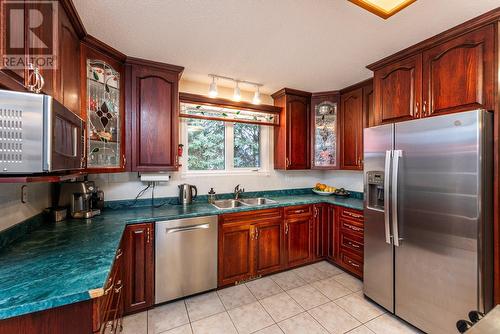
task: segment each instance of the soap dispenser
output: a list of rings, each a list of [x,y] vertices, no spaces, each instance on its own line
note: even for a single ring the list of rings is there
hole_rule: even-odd
[[[216,194],[213,188],[212,187],[208,193],[208,203],[213,204],[215,203],[216,198]]]

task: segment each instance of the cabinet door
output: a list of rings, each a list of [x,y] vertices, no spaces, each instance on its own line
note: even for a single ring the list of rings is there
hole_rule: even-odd
[[[330,95],[313,97],[312,102],[311,133],[311,169],[337,169],[339,165],[338,160],[338,140],[337,136],[338,132],[338,104],[339,96],[337,92]]]
[[[309,262],[312,258],[312,217],[308,217],[289,219],[285,221],[286,248],[287,266],[291,267],[300,265]]]
[[[422,55],[418,54],[387,66],[374,72],[375,110],[375,123],[378,125],[385,123],[415,119],[420,117],[422,84]]]
[[[154,171],[177,170],[178,118],[178,73],[166,71],[144,65],[133,65],[131,73],[131,94],[132,156],[132,171]]]
[[[328,224],[327,226],[328,218],[328,208],[326,204],[315,204],[313,208],[313,233],[312,237],[313,251],[312,259],[319,259],[324,257],[327,255],[328,239]]]
[[[490,25],[461,36],[423,52],[423,102],[425,107],[424,116],[468,110],[476,108],[494,109],[494,79],[495,75],[494,64],[494,28]]]
[[[54,96],[71,111],[77,115],[81,115],[80,92],[81,92],[80,65],[80,39],[72,25],[65,11],[61,8],[59,11],[59,23],[58,32],[59,36],[58,45],[58,68],[54,72],[56,75],[56,84],[54,88]]]
[[[376,125],[375,118],[374,101],[374,97],[373,82],[363,87],[363,128],[371,127]]]
[[[287,154],[286,169],[308,169],[310,165],[309,162],[309,125],[310,103],[310,99],[299,96],[289,96],[287,99],[287,138]]]
[[[129,313],[145,309],[152,305],[154,301],[154,250],[153,246],[154,242],[154,223],[143,223],[130,225],[126,227],[124,238],[125,281],[124,283],[125,295],[125,313]]]
[[[362,88],[360,88],[341,95],[341,169],[356,170],[362,169],[362,165],[363,145],[362,141],[363,131],[363,93]]]
[[[86,148],[87,170],[91,172],[120,172],[125,170],[125,119],[124,96],[124,67],[123,63],[106,55],[95,49],[92,45],[82,44],[81,49],[81,73],[82,101],[81,105],[82,116],[86,121],[87,128],[86,139]]]
[[[327,228],[327,233],[326,231],[327,238],[327,251],[326,255],[329,259],[334,260],[337,258],[338,254],[336,247],[338,244],[338,226],[337,211],[333,205],[329,205],[328,207]]]
[[[283,225],[281,220],[272,220],[274,221],[261,222],[254,225],[255,233],[255,271],[257,275],[263,275],[269,273],[278,271],[282,268],[284,259],[283,253],[284,245],[283,239],[284,235],[283,230]]]
[[[218,264],[218,283],[219,287],[234,283],[238,281],[246,280],[252,277],[254,273],[254,245],[253,241],[254,235],[253,226],[246,223],[232,223],[228,224],[221,224],[219,228],[218,255],[219,259]]]
[[[27,8],[28,4],[21,2],[15,3],[11,3],[7,6],[7,0],[0,0],[0,56],[13,61],[5,64],[4,61],[0,62],[0,87],[16,90],[24,90],[25,80],[27,74],[25,67],[13,66],[18,62],[14,61],[19,57],[11,58],[8,56],[24,55],[28,56],[27,22]],[[15,14],[11,15],[7,9],[15,10]],[[18,23],[24,19],[24,25]],[[14,31],[11,29],[17,29]]]

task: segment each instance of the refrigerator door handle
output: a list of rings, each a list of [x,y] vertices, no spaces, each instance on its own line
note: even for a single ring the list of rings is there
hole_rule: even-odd
[[[402,155],[402,150],[394,150],[393,153],[392,177],[391,206],[392,223],[393,235],[393,242],[395,246],[400,246],[402,240],[399,236],[398,219],[398,186],[399,166],[399,162]]]
[[[385,240],[387,244],[392,244],[391,238],[390,227],[390,174],[392,155],[392,151],[387,149],[385,157],[384,181],[384,210]]]

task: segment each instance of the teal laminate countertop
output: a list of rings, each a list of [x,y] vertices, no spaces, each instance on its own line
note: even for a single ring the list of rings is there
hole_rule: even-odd
[[[222,214],[227,213],[303,204],[328,203],[355,209],[362,210],[363,204],[361,199],[327,197],[311,194],[310,195],[266,196],[278,202],[278,203],[254,207],[239,207],[234,209],[220,210],[207,203],[194,203],[188,206],[174,205],[166,205],[160,208],[146,207],[123,209],[106,209],[101,215],[88,220],[69,220],[57,223],[43,223],[35,230],[21,237],[11,244],[0,250],[0,319],[8,318],[91,299],[90,291],[102,288],[112,267],[114,256],[120,242],[124,229],[127,224]]]

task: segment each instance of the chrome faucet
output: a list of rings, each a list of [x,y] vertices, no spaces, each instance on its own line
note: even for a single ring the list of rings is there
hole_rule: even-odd
[[[240,184],[239,184],[235,187],[234,192],[234,199],[237,200],[239,199],[241,193],[242,194],[245,190],[244,188],[240,188]]]

